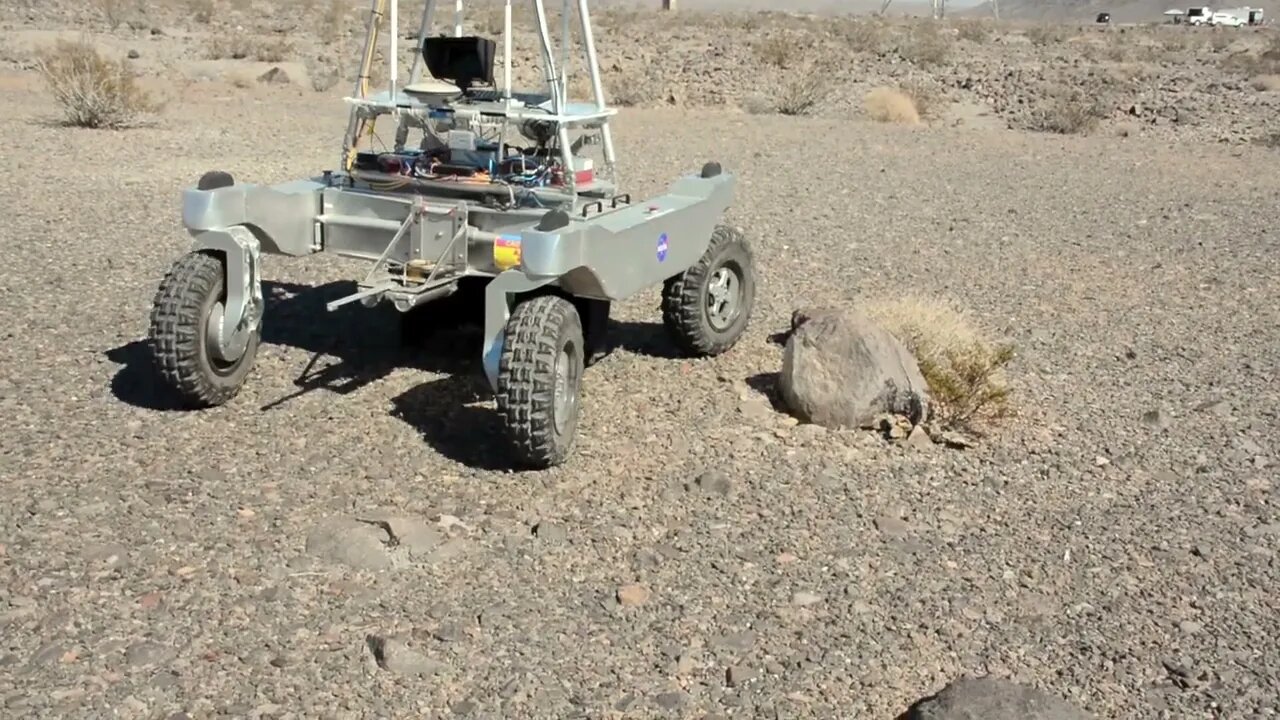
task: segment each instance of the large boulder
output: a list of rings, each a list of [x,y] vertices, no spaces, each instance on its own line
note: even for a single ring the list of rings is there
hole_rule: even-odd
[[[879,416],[890,414],[906,416],[914,425],[927,417],[928,389],[914,358],[899,340],[865,315],[855,310],[803,310],[793,314],[793,328],[786,342],[779,388],[783,401],[799,420],[829,427],[872,427]]]
[[[918,701],[904,714],[903,720],[1092,720],[1088,714],[1058,698],[1032,687],[1021,685],[1008,680],[986,677],[981,678],[963,677],[952,682],[936,694]]]

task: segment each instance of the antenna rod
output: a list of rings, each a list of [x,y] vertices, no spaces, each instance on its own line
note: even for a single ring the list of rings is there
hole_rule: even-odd
[[[504,74],[503,95],[505,99],[510,99],[512,90],[512,53],[513,49],[512,32],[512,0],[505,0],[504,11],[504,28],[503,35],[504,49],[503,53],[504,57]]]
[[[390,29],[390,93],[389,98],[392,103],[396,103],[396,88],[398,77],[398,4],[398,0],[391,0],[389,19]]]
[[[455,37],[462,37],[463,0],[455,0],[455,18],[454,33]]]

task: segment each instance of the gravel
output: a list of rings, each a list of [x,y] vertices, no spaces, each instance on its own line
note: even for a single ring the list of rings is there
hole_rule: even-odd
[[[1280,193],[1274,154],[1207,144],[1042,136],[997,129],[877,127],[855,119],[752,117],[725,110],[628,110],[614,127],[633,194],[655,194],[681,170],[718,158],[742,180],[730,220],[748,230],[760,264],[757,315],[738,349],[712,361],[677,359],[659,324],[654,290],[619,305],[612,330],[621,348],[587,372],[578,450],[565,466],[542,473],[511,473],[503,464],[473,335],[446,336],[437,348],[400,348],[385,316],[351,307],[323,314],[360,268],[326,258],[267,261],[269,307],[260,359],[244,392],[229,406],[197,414],[169,410],[154,386],[142,344],[152,293],[168,265],[184,248],[176,192],[211,167],[264,183],[316,172],[335,163],[345,115],[338,99],[279,85],[241,90],[214,83],[184,88],[157,127],[118,134],[60,129],[43,122],[54,111],[30,76],[5,75],[1,142],[15,181],[0,198],[6,261],[0,269],[0,438],[0,705],[10,716],[344,718],[404,716],[527,717],[892,717],[966,673],[1030,681],[1098,717],[1267,717],[1280,711],[1280,602],[1274,474],[1280,394],[1280,283],[1274,212]],[[951,297],[1019,348],[1010,370],[1019,414],[971,448],[902,448],[872,433],[798,427],[766,403],[782,350],[770,340],[799,308],[910,292]]]

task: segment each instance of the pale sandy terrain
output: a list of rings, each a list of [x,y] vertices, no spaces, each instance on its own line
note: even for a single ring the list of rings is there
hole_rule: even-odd
[[[757,312],[740,346],[713,361],[680,360],[658,323],[656,290],[617,306],[611,331],[620,348],[588,372],[577,454],[557,470],[516,474],[504,465],[471,334],[433,348],[401,347],[386,316],[354,306],[323,312],[361,270],[325,259],[267,261],[269,305],[263,345],[249,385],[229,406],[201,413],[164,410],[143,342],[154,287],[185,246],[177,193],[209,168],[251,182],[274,182],[314,174],[337,163],[346,82],[316,92],[304,74],[320,42],[291,32],[304,48],[277,62],[199,65],[212,29],[165,20],[161,32],[119,30],[102,47],[137,50],[146,85],[171,101],[153,126],[119,131],[68,129],[19,51],[0,78],[0,159],[11,174],[0,200],[0,368],[0,715],[17,718],[728,717],[888,719],[962,673],[1009,676],[1044,688],[1103,718],[1266,718],[1280,713],[1280,532],[1274,471],[1280,461],[1279,153],[1263,144],[1275,127],[1276,93],[1252,89],[1248,72],[1221,77],[1195,63],[1232,53],[1207,46],[1124,59],[1106,44],[1091,67],[1142,71],[1088,132],[1063,135],[1029,130],[1020,122],[1072,68],[1051,58],[1080,51],[1080,41],[1035,45],[1025,38],[975,42],[926,70],[890,51],[850,54],[812,114],[747,113],[750,71],[736,66],[742,35],[715,41],[692,25],[660,27],[684,48],[664,56],[681,82],[655,90],[653,107],[626,108],[614,128],[633,194],[655,194],[678,174],[715,158],[741,179],[729,221],[746,228],[760,265]],[[1017,415],[972,449],[908,451],[873,434],[797,427],[766,401],[781,350],[769,341],[799,305],[860,303],[908,293],[947,298],[1018,349],[1010,373]],[[433,529],[423,551],[370,556],[346,567],[322,551],[333,519],[381,512],[415,516]],[[860,101],[871,86],[925,79],[937,86],[943,109],[931,123],[902,125],[871,122]],[[638,25],[607,52],[613,76],[645,66]],[[4,30],[5,47],[26,47],[71,23],[39,18]],[[376,664],[368,638],[401,638],[413,649],[388,671]],[[711,85],[691,59],[713,56],[721,99],[694,103]],[[259,84],[253,76],[281,62],[296,76],[290,84]],[[649,590],[647,603],[623,608],[615,593],[632,582]],[[795,76],[759,67],[757,89]],[[1270,37],[1239,35],[1256,58]]]

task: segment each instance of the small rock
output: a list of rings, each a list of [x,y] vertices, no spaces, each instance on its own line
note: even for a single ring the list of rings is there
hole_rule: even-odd
[[[127,59],[140,59],[140,53],[135,49],[130,49],[127,54]]]
[[[720,649],[730,650],[740,652],[746,652],[753,646],[756,639],[756,634],[752,631],[743,631],[741,632],[725,634],[712,639],[712,645]]]
[[[875,520],[875,526],[881,533],[889,537],[899,538],[907,536],[910,531],[909,525],[901,519],[890,516],[881,516]]]
[[[407,549],[412,557],[424,556],[437,548],[444,539],[440,532],[423,519],[409,516],[375,516],[360,518],[364,522],[380,526],[385,530],[390,538],[389,545]]]
[[[125,652],[126,662],[133,666],[160,665],[172,658],[174,654],[171,649],[151,642],[140,642],[129,646]]]
[[[730,666],[726,672],[726,682],[731,687],[740,687],[760,676],[757,670],[743,666]]]
[[[689,489],[697,488],[709,494],[722,495],[727,495],[731,492],[732,484],[729,478],[723,473],[717,470],[710,470],[699,475]]]
[[[289,84],[291,81],[286,72],[277,66],[268,70],[257,78],[258,81],[265,84]]]
[[[970,720],[980,718],[984,720],[1091,720],[1089,715],[1057,698],[1031,687],[988,676],[981,678],[962,678],[949,684],[935,695],[921,699],[911,706],[903,716],[904,720]]]
[[[616,598],[620,605],[630,607],[638,606],[643,604],[649,600],[650,596],[650,591],[642,585],[636,584],[628,584],[619,588],[616,593]]]
[[[909,433],[904,443],[908,447],[916,449],[927,449],[933,447],[934,443],[925,429],[921,426],[917,425]]]
[[[369,635],[365,640],[379,667],[395,674],[416,677],[435,675],[442,666],[406,644],[401,639]]]
[[[793,604],[801,607],[813,605],[823,601],[823,596],[814,593],[801,591],[794,594],[792,600]]]
[[[457,642],[467,638],[467,632],[466,628],[462,623],[454,621],[448,621],[440,625],[432,634],[435,639],[442,642]]]
[[[306,549],[308,553],[325,560],[349,566],[358,569],[379,570],[391,567],[393,561],[387,551],[390,535],[385,529],[370,523],[340,517],[327,520],[313,529],[306,539]]]
[[[1199,632],[1203,627],[1201,623],[1190,620],[1185,620],[1180,622],[1178,626],[1181,631],[1185,633],[1192,634]]]
[[[1157,408],[1146,412],[1141,417],[1141,422],[1145,425],[1154,429],[1161,430],[1167,428],[1169,424],[1168,416],[1161,410]]]
[[[973,447],[975,443],[974,439],[967,435],[956,431],[941,431],[937,437],[937,441],[949,448],[954,449],[965,449]]]
[[[533,528],[533,534],[540,540],[553,543],[560,543],[566,541],[568,536],[567,529],[562,525],[545,521],[537,523]]]
[[[689,697],[685,692],[674,691],[676,692],[666,692],[658,694],[654,699],[655,703],[660,707],[667,710],[675,710],[685,706]]]

